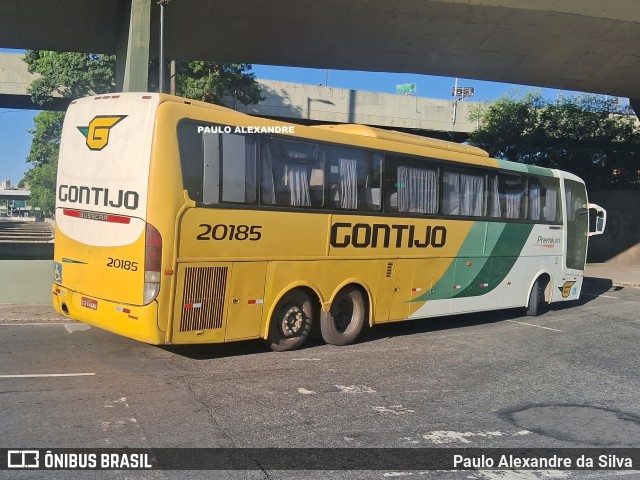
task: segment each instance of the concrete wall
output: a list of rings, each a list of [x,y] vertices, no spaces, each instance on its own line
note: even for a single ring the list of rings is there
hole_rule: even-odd
[[[294,83],[258,79],[262,95],[266,99],[256,105],[246,106],[229,99],[227,106],[249,114],[295,120],[308,120],[313,122],[346,123],[354,123],[393,128],[447,132],[469,133],[477,128],[476,122],[469,122],[468,118],[471,112],[477,113],[482,107],[480,103],[467,100],[458,102],[454,125],[453,119],[454,105],[453,101],[414,96],[407,96]],[[11,108],[33,108],[27,89],[33,79],[38,77],[29,73],[22,54],[0,53],[0,107]],[[47,106],[57,109],[66,107],[68,101],[59,101]]]
[[[30,74],[27,69],[27,65],[23,60],[23,55],[19,54],[0,52],[0,93],[10,95],[25,95],[28,87],[33,80],[39,77],[39,75]]]
[[[640,191],[619,190],[621,191],[608,191],[590,192],[589,197],[589,202],[598,204],[607,210],[607,225],[603,235],[591,237],[589,243],[588,259],[589,263],[609,262],[615,264],[640,265],[640,214],[638,209],[640,204]]]
[[[51,304],[51,288],[53,281],[53,260],[1,260],[0,265],[0,304]]]
[[[258,79],[264,100],[256,105],[247,106],[240,104],[235,105],[236,109],[245,113],[273,117],[310,120],[319,122],[340,123],[353,123],[396,128],[447,132],[451,131],[469,133],[477,128],[477,123],[468,121],[470,114],[479,112],[482,107],[480,103],[467,100],[457,102],[455,119],[453,123],[454,101],[442,100],[423,97],[352,90],[331,87]]]

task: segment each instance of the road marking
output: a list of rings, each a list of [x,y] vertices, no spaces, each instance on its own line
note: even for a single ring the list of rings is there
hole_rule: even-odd
[[[511,320],[507,320],[508,322],[517,323],[523,325],[549,330],[557,332],[562,332],[562,330],[554,329],[553,328],[536,325],[524,322],[522,322]]]
[[[91,326],[87,324],[65,324],[64,327],[67,332],[71,334],[77,331],[86,331],[92,328],[91,327]]]
[[[469,478],[473,478],[491,480],[503,480],[507,479],[512,480],[534,480],[557,479],[566,478],[572,473],[568,472],[549,470],[528,471],[516,470],[496,470],[492,471],[482,471]]]
[[[317,392],[309,390],[308,390],[304,388],[298,388],[297,391],[302,394],[307,395],[314,394]]]
[[[531,432],[527,430],[522,430],[515,432],[486,431],[484,432],[467,432],[445,431],[433,431],[421,436],[426,440],[428,440],[435,444],[442,444],[459,443],[468,444],[473,442],[467,438],[470,437],[480,437],[485,438],[517,436],[529,435]]]
[[[349,386],[341,385],[336,385],[334,386],[342,392],[340,393],[375,393],[375,390],[370,387],[362,385],[347,385]]]
[[[10,375],[0,375],[0,378],[37,378],[58,377],[65,377],[88,376],[95,376],[97,373],[61,373],[59,374],[32,374]]]
[[[66,322],[30,322],[20,323],[14,322],[12,323],[4,323],[0,324],[0,326],[33,326],[54,325],[75,325],[78,323]]]
[[[415,413],[415,411],[407,408],[401,405],[392,405],[388,407],[382,406],[374,406],[372,409],[378,413],[384,414],[403,415],[409,413]]]

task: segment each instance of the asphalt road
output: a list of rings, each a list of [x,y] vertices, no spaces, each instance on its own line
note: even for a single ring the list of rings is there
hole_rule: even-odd
[[[519,447],[640,447],[640,349],[640,289],[612,287],[606,282],[588,278],[580,302],[556,307],[539,317],[526,317],[516,310],[401,323],[373,328],[355,345],[343,347],[315,344],[294,352],[272,353],[260,342],[184,348],[160,348],[141,344],[79,323],[22,317],[0,324],[0,448],[118,447]],[[163,471],[135,472],[1,472],[7,478],[248,478],[252,479],[361,478],[515,479],[519,480],[640,478],[640,472],[502,471],[255,471],[227,472]]]

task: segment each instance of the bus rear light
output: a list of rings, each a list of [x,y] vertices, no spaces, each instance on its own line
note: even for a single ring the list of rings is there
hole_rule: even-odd
[[[162,239],[160,234],[156,228],[150,224],[146,225],[145,245],[144,278],[143,303],[146,305],[155,299],[159,292],[160,287],[162,256]]]

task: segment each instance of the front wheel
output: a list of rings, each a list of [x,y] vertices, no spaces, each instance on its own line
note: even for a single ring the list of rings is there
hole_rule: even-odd
[[[278,303],[271,317],[269,332],[267,340],[272,351],[285,351],[297,349],[303,344],[309,334],[313,320],[313,309],[309,296],[300,290],[294,290],[286,294]]]
[[[366,304],[364,296],[360,290],[354,287],[348,287],[339,292],[332,303],[330,310],[322,315],[320,321],[320,327],[322,336],[325,342],[335,345],[347,345],[355,341],[361,332],[366,322]]]
[[[547,305],[545,298],[545,290],[549,281],[541,277],[536,280],[530,293],[526,314],[529,316],[537,316],[543,313]]]

